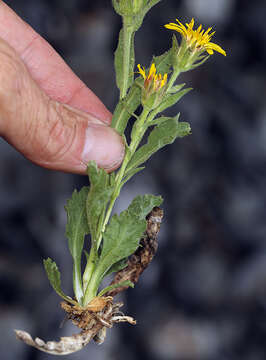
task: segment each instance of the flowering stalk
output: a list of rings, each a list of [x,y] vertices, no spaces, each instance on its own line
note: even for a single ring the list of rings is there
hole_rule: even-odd
[[[91,184],[90,189],[86,190],[86,200],[85,204],[86,212],[87,228],[84,227],[77,257],[70,239],[70,247],[74,261],[74,283],[75,297],[81,306],[86,307],[98,293],[98,289],[103,277],[111,271],[113,266],[123,266],[118,263],[134,250],[139,242],[135,237],[131,240],[135,246],[125,243],[123,252],[119,244],[117,248],[118,255],[109,253],[105,254],[105,247],[109,248],[110,244],[114,241],[112,232],[118,231],[115,236],[119,238],[119,229],[113,229],[118,225],[112,223],[111,215],[115,202],[119,195],[122,187],[132,176],[143,169],[140,165],[146,161],[151,155],[163,146],[172,142],[178,137],[182,137],[190,133],[190,124],[178,122],[179,114],[176,118],[162,117],[156,118],[158,114],[179,101],[190,89],[183,89],[183,84],[175,85],[176,79],[180,73],[194,68],[206,58],[205,53],[212,54],[214,50],[226,55],[224,50],[210,41],[214,33],[210,28],[205,32],[201,25],[194,31],[194,19],[185,27],[178,19],[176,24],[172,23],[165,25],[166,28],[180,32],[182,39],[180,46],[174,36],[172,48],[167,53],[154,58],[148,70],[138,64],[137,68],[140,75],[131,83],[129,72],[132,65],[132,56],[130,59],[130,51],[132,54],[132,38],[136,29],[136,19],[146,13],[144,9],[148,2],[138,2],[138,6],[126,8],[127,2],[116,2],[116,6],[123,18],[122,36],[116,52],[116,69],[118,76],[118,87],[120,84],[120,103],[114,114],[112,125],[118,129],[125,129],[127,121],[132,114],[137,118],[132,128],[130,144],[126,146],[125,157],[119,170],[114,174],[109,175],[92,163],[88,164],[88,173]],[[87,264],[81,281],[80,266],[81,251],[83,246],[84,235],[89,232],[91,236],[91,250],[87,257]],[[151,126],[155,126],[149,136],[147,144],[138,147],[146,131]],[[150,196],[148,209],[161,202],[161,199]],[[130,112],[141,104],[142,110],[140,117]],[[139,220],[140,230],[144,226],[143,220],[147,214]],[[144,198],[140,198],[138,205],[141,209]],[[72,209],[70,205],[67,214],[71,216]],[[138,220],[135,218],[135,224],[129,226],[136,226]],[[48,262],[45,268],[49,274]],[[129,92],[127,87],[132,83]],[[74,236],[67,233],[69,238]],[[168,80],[168,73],[172,74]],[[118,217],[114,222],[119,221]],[[110,255],[110,259],[105,259]]]
[[[204,31],[201,25],[194,30],[194,18],[185,26],[179,21],[164,26],[169,29],[178,32],[182,37],[180,45],[174,35],[171,49],[165,53],[152,59],[151,64],[147,69],[138,63],[136,72],[138,76],[134,79],[135,62],[134,51],[134,34],[140,26],[147,11],[161,0],[113,0],[114,9],[122,16],[123,27],[120,32],[118,45],[115,55],[115,65],[117,85],[120,91],[120,99],[113,115],[112,126],[125,139],[125,156],[120,168],[116,173],[109,174],[102,169],[98,168],[95,162],[90,162],[87,169],[90,185],[74,192],[66,207],[68,221],[66,228],[69,249],[73,259],[73,282],[74,298],[65,295],[61,289],[60,273],[55,263],[49,258],[43,262],[51,284],[56,292],[65,300],[63,307],[85,333],[95,327],[95,332],[90,332],[100,338],[106,325],[110,327],[119,317],[111,315],[119,309],[113,302],[112,296],[102,296],[111,293],[116,288],[126,288],[134,284],[128,279],[120,283],[114,283],[100,291],[99,287],[104,277],[114,272],[122,271],[127,263],[129,257],[137,251],[147,225],[146,218],[151,211],[162,203],[162,197],[150,195],[137,196],[126,210],[112,216],[112,210],[123,186],[133,176],[144,169],[143,164],[157,151],[164,146],[172,143],[177,139],[190,134],[190,125],[185,122],[179,122],[179,113],[175,117],[157,116],[173,105],[192,89],[184,88],[184,84],[175,84],[180,72],[192,70],[207,60],[215,51],[225,56],[225,50],[210,41],[214,34],[211,27]],[[129,144],[126,142],[125,131],[128,121],[132,115],[136,120],[131,129]],[[85,238],[89,233],[91,245],[89,255],[83,250]],[[44,351],[44,347],[24,334],[27,343]],[[82,275],[81,259],[84,252],[88,261]],[[69,353],[76,348],[80,348],[80,344],[76,347],[71,343],[64,353]],[[151,130],[145,144],[140,146],[147,129]],[[142,107],[141,115],[137,116],[134,111],[140,106]],[[123,316],[121,321],[135,322],[130,318]],[[54,345],[59,350],[66,346],[59,343]],[[96,312],[96,316],[89,317],[92,312]],[[101,327],[95,319],[101,319]]]

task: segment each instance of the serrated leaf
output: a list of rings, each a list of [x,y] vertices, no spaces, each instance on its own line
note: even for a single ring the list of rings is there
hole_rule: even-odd
[[[98,168],[95,161],[89,162],[87,170],[90,181],[90,188],[86,203],[87,217],[89,225],[92,241],[93,243],[97,241],[97,232],[100,226],[100,222],[103,220],[102,218],[111,195],[113,190],[113,186],[110,186],[109,175],[105,170]]]
[[[81,258],[84,242],[84,237],[89,233],[89,229],[87,220],[86,209],[86,202],[89,190],[89,187],[83,187],[78,193],[76,189],[73,193],[71,199],[68,200],[65,209],[67,214],[66,236],[68,239],[68,244],[70,252],[73,258],[74,263],[73,270],[73,283],[74,291],[77,301],[80,302],[83,296],[83,290],[81,276]]]
[[[182,137],[190,133],[190,127],[188,123],[179,123],[177,119],[173,118],[170,118],[162,123],[161,123],[154,127],[148,138],[147,143],[138,149],[133,156],[128,165],[126,174],[132,169],[137,167],[149,159],[152,154],[153,154],[161,148],[165,146],[174,142],[177,137]]]
[[[140,220],[146,219],[146,216],[151,212],[153,208],[157,206],[157,207],[160,206],[163,200],[161,196],[156,196],[149,194],[145,194],[147,195],[140,195],[134,198],[127,210],[129,216],[136,218]]]
[[[95,276],[97,279],[96,283],[99,284],[103,277],[111,273],[111,269],[114,270],[114,268],[123,264],[119,263],[122,259],[125,259],[136,251],[139,245],[139,242],[146,228],[146,216],[152,210],[154,206],[159,206],[162,201],[161,197],[150,195],[142,195],[135,198],[130,205],[127,210],[123,211],[119,216],[115,214],[106,228],[103,238],[104,238],[102,250],[96,269]]]
[[[146,223],[145,219],[137,221],[137,219],[129,215],[127,211],[123,211],[119,216],[115,214],[106,228],[106,230],[103,236],[104,239],[103,246],[97,269],[100,269],[101,276],[104,276],[111,266],[116,263],[120,260],[129,256],[134,253],[137,248],[139,244],[140,239],[146,228]]]
[[[125,286],[129,287],[134,288],[134,284],[130,281],[128,280],[124,280],[126,281],[123,281],[119,283],[113,284],[109,286],[108,286],[102,290],[101,290],[97,296],[102,296],[106,293],[120,287],[125,287]]]
[[[162,112],[166,109],[172,106],[178,102],[182,97],[190,91],[193,89],[191,88],[186,88],[186,89],[179,91],[175,94],[167,95],[166,97],[156,109],[156,112]]]
[[[72,298],[66,295],[65,295],[61,289],[61,276],[57,266],[56,263],[49,258],[47,258],[47,259],[43,261],[46,272],[51,285],[58,295],[68,302],[73,304],[77,304]]]
[[[115,60],[114,60],[116,76],[116,80],[117,86],[120,90],[120,91],[125,93],[132,84],[134,80],[135,53],[134,48],[134,32],[132,33],[130,47],[130,54],[129,63],[128,74],[124,74],[124,69],[123,71],[124,63],[125,52],[124,41],[124,31],[123,27],[120,31],[119,36],[118,44],[117,48],[115,52]]]
[[[127,125],[128,121],[132,115],[141,103],[141,90],[140,86],[135,83],[130,89],[128,93],[125,98],[119,101],[113,114],[111,127],[115,129],[120,135],[123,134]]]

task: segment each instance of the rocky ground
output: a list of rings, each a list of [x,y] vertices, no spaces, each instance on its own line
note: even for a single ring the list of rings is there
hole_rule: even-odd
[[[74,360],[93,359],[164,360],[264,360],[266,352],[266,220],[266,118],[265,94],[266,90],[266,44],[265,2],[257,0],[164,0],[151,11],[136,38],[137,60],[142,64],[149,64],[151,54],[159,54],[170,46],[170,33],[161,26],[177,18],[188,22],[193,16],[207,27],[215,24],[216,36],[214,41],[226,49],[228,56],[215,55],[202,67],[181,77],[194,90],[168,113],[172,116],[181,111],[181,120],[191,122],[192,135],[163,150],[149,161],[145,172],[127,185],[117,206],[118,211],[125,208],[134,195],[147,192],[164,195],[165,218],[161,229],[159,250],[155,259],[135,289],[129,289],[123,299],[125,303],[124,311],[138,320],[138,326],[120,324],[107,333],[107,341],[100,347],[92,343],[79,353],[69,356]],[[62,270],[64,290],[71,292],[71,262],[64,233],[65,220],[64,205],[74,188],[79,188],[88,182],[85,177],[48,171],[31,164],[4,142],[0,140],[0,340],[1,358],[5,360],[43,360],[51,357],[16,341],[13,332],[14,328],[26,330],[47,340],[71,334],[75,330],[70,323],[59,329],[63,314],[59,306],[60,299],[51,289],[43,270],[42,259],[51,256]],[[112,61],[121,20],[113,13],[110,0],[90,1],[86,0],[7,0],[8,4],[50,42],[73,69],[113,111],[117,97]]]

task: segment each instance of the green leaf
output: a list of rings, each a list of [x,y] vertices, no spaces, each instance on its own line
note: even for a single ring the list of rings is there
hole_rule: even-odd
[[[146,219],[146,216],[151,212],[154,207],[159,206],[160,206],[163,200],[161,196],[156,196],[149,194],[145,194],[147,195],[140,195],[135,198],[131,203],[127,210],[129,216],[136,218],[140,220]]]
[[[154,56],[152,62],[154,62],[156,67],[157,72],[162,74],[163,76],[166,72],[167,74],[170,72],[171,66],[171,57],[172,57],[171,53],[171,49],[159,56]]]
[[[89,190],[88,187],[83,187],[78,193],[76,189],[72,194],[72,198],[67,201],[67,205],[65,207],[67,214],[66,237],[68,238],[68,244],[70,252],[73,258],[74,263],[73,270],[73,283],[74,291],[76,298],[78,302],[82,301],[83,294],[83,290],[81,276],[81,258],[84,242],[84,238],[89,232],[89,230],[86,213],[86,202]]]
[[[170,120],[174,119],[171,117],[167,117],[164,116],[157,118],[146,124],[148,129],[149,125],[150,126],[158,125],[169,120]],[[175,117],[175,120],[179,120],[180,114],[179,112]]]
[[[102,278],[114,263],[115,264],[122,259],[126,258],[135,252],[139,244],[140,239],[146,228],[146,223],[145,219],[139,220],[129,214],[127,210],[122,212],[119,216],[115,214],[106,228],[105,232],[103,236],[104,239],[102,251],[96,271],[99,270],[100,281]]]
[[[106,293],[120,287],[125,287],[125,286],[129,287],[134,288],[134,284],[130,281],[128,280],[124,280],[126,281],[123,281],[119,283],[113,284],[109,286],[108,286],[102,290],[101,290],[97,296],[102,296]]]
[[[111,273],[124,264],[121,260],[126,258],[135,252],[139,245],[139,242],[146,228],[146,215],[152,210],[154,206],[158,206],[162,203],[162,198],[151,195],[145,195],[141,196],[137,196],[132,202],[128,208],[119,215],[115,214],[106,228],[103,238],[104,238],[102,250],[94,276],[96,277],[96,283],[97,287],[104,276]]]
[[[169,93],[174,94],[172,93],[176,93],[182,89],[185,85],[185,83],[181,84],[180,84],[173,86],[169,89]]]
[[[135,17],[135,30],[138,30],[142,23],[145,16],[150,9],[162,0],[151,0],[147,1],[145,0],[146,4],[146,5],[142,11]]]
[[[140,104],[141,102],[141,89],[139,85],[135,82],[124,99],[121,99],[117,105],[112,118],[112,122],[111,127],[115,129],[120,135],[123,134],[127,125],[128,121]]]
[[[191,134],[191,128],[189,123],[185,122],[179,122],[179,126],[178,137],[181,138]]]
[[[117,86],[121,92],[125,92],[126,94],[127,89],[131,86],[134,80],[135,53],[134,48],[134,37],[135,33],[131,31],[131,39],[124,39],[124,34],[130,36],[130,32],[127,28],[123,28],[120,30],[118,44],[117,48],[115,52],[115,58],[114,65],[115,63],[116,80]],[[128,74],[124,74],[124,65],[125,57],[127,53],[126,48],[128,46],[130,46],[129,63]],[[124,47],[124,42],[129,40],[131,44],[126,44]],[[124,89],[125,85],[125,80],[128,88]],[[127,79],[124,78],[126,75]]]
[[[209,59],[210,55],[205,56],[207,55],[200,57],[199,57],[197,62],[193,64],[189,70],[192,69],[194,69],[203,64]]]
[[[147,143],[138,149],[133,156],[128,165],[126,175],[131,170],[137,167],[149,159],[151,155],[166,145],[170,144],[174,142],[176,138],[180,137],[180,138],[190,133],[190,127],[188,123],[179,123],[177,118],[170,118],[162,123],[161,123],[154,127],[148,138]]]
[[[95,161],[89,162],[87,170],[90,181],[90,190],[87,199],[86,207],[87,213],[87,217],[88,221],[93,244],[97,241],[97,237],[99,229],[103,220],[103,216],[105,212],[106,207],[110,199],[113,189],[113,188],[110,184],[109,174],[105,170],[98,168]]]
[[[136,174],[144,169],[146,167],[138,167],[140,168],[135,168],[128,172],[127,174],[122,181],[121,186],[121,187],[128,181]]]
[[[73,304],[77,304],[72,298],[64,294],[62,290],[61,289],[61,276],[57,266],[56,263],[49,258],[47,258],[47,259],[43,261],[46,272],[51,285],[58,295],[68,302]]]
[[[178,102],[182,97],[190,91],[193,89],[191,88],[186,88],[186,89],[179,91],[175,94],[167,95],[163,101],[161,103],[156,109],[156,112],[162,112],[166,109],[172,106]]]
[[[112,265],[106,273],[105,276],[107,276],[114,272],[118,272],[118,271],[122,270],[128,266],[127,258],[125,258]]]

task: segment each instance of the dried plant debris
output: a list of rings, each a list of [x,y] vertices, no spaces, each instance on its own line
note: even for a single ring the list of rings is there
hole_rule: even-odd
[[[147,226],[146,231],[140,242],[140,245],[134,254],[128,259],[126,267],[118,272],[116,274],[111,284],[117,284],[125,281],[129,281],[135,284],[137,283],[139,278],[142,273],[148,266],[152,260],[157,250],[158,245],[157,238],[162,220],[163,216],[163,210],[158,207],[154,207],[152,211],[146,216]],[[113,296],[127,289],[129,286],[124,286],[113,289],[105,295]]]
[[[37,337],[33,340],[30,334],[24,331],[19,330],[15,330],[17,338],[27,344],[36,348],[41,351],[55,355],[67,355],[78,351],[85,347],[92,339],[99,344],[104,342],[107,328],[111,328],[115,323],[126,322],[135,326],[136,322],[132,317],[124,315],[120,309],[124,304],[121,302],[114,302],[113,297],[122,291],[126,290],[128,286],[116,288],[104,295],[107,296],[97,296],[88,304],[86,308],[71,304],[65,301],[61,302],[61,307],[66,313],[67,319],[71,320],[74,325],[81,329],[81,332],[68,337],[61,337],[59,341],[45,341]],[[146,218],[147,224],[146,230],[140,242],[140,245],[133,255],[128,259],[127,266],[118,272],[111,284],[117,284],[127,280],[136,284],[141,274],[151,262],[158,246],[157,239],[164,212],[158,207],[154,207]]]

